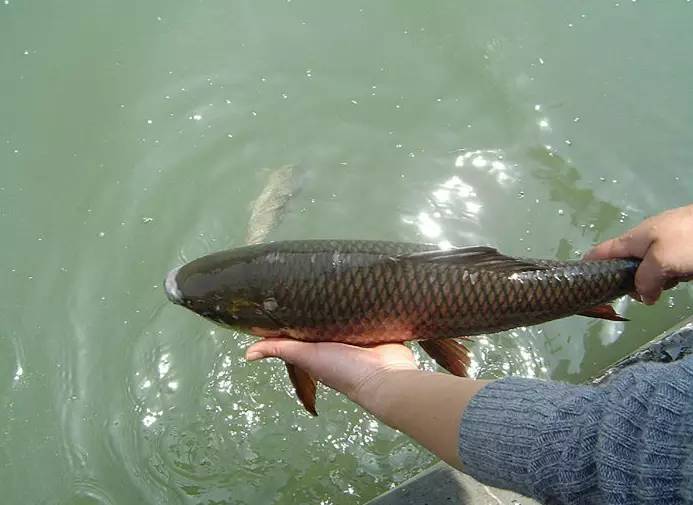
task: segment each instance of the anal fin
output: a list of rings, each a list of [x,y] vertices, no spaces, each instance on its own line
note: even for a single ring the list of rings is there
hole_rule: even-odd
[[[304,370],[286,362],[286,367],[291,381],[299,399],[302,404],[307,411],[314,416],[318,416],[315,405],[316,399],[316,379]]]
[[[417,343],[441,366],[454,375],[464,377],[468,377],[468,368],[471,362],[467,348],[463,345],[455,340],[451,338],[447,339],[424,340]]]
[[[617,313],[611,305],[607,304],[602,304],[583,311],[577,314],[589,317],[608,320],[615,321],[629,321],[628,319],[621,316]]]

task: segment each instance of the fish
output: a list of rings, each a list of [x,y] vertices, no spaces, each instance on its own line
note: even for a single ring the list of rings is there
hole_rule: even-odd
[[[490,246],[457,247],[445,249],[429,244],[358,240],[291,240],[250,245],[217,252],[194,260],[169,272],[164,283],[168,299],[217,324],[261,337],[285,337],[310,342],[339,342],[362,346],[393,342],[416,341],[441,367],[458,376],[467,376],[470,360],[467,348],[460,342],[476,335],[493,333],[521,326],[529,326],[577,314],[606,320],[626,321],[607,303],[634,290],[634,275],[640,261],[635,258],[592,261],[562,261],[506,256]],[[287,369],[300,401],[308,412],[317,416],[315,405],[316,379],[304,370],[287,363]]]
[[[295,194],[298,186],[294,165],[285,165],[271,172],[261,193],[253,202],[245,239],[245,244],[252,245],[262,243],[270,233],[282,220],[286,207]]]

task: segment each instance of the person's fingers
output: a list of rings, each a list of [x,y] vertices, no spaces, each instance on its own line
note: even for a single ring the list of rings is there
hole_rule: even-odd
[[[374,384],[380,376],[395,369],[417,369],[412,352],[403,344],[383,344],[369,348],[334,342],[303,342],[285,338],[267,338],[253,344],[246,350],[246,358],[250,361],[271,357],[279,358],[304,370],[324,384],[352,397],[368,385]]]
[[[667,290],[671,289],[675,287],[680,283],[678,282],[685,282],[691,279],[682,278],[680,279],[667,279],[664,284],[663,289],[663,290]]]
[[[651,229],[645,222],[643,224],[620,236],[598,244],[585,254],[584,260],[596,260],[616,258],[625,258],[632,257],[643,258],[652,242]]]
[[[666,270],[663,265],[665,264],[659,256],[659,252],[656,247],[652,247],[646,255],[636,272],[635,281],[636,290],[640,297],[642,302],[648,305],[654,304],[661,294],[663,289],[669,280]]]
[[[251,345],[246,351],[246,359],[250,361],[271,357],[276,357],[293,364],[304,361],[309,361],[315,350],[314,345],[310,343],[286,338],[267,338],[259,341]]]

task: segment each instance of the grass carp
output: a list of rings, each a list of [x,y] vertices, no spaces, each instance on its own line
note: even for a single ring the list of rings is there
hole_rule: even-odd
[[[170,300],[216,323],[262,337],[282,336],[310,342],[332,341],[360,345],[416,340],[437,363],[455,375],[465,376],[470,361],[466,348],[454,339],[536,324],[576,314],[612,320],[624,320],[606,303],[633,290],[638,260],[626,259],[599,261],[555,261],[509,257],[490,247],[472,247],[441,249],[434,245],[377,241],[325,240],[275,242],[241,247],[204,256],[169,272],[165,282],[166,293]],[[315,380],[305,371],[287,364],[291,379],[304,406],[315,416]]]
[[[298,176],[293,165],[285,165],[271,172],[262,191],[253,203],[245,241],[248,245],[262,243],[271,231],[278,225],[284,214],[286,207],[298,188]]]

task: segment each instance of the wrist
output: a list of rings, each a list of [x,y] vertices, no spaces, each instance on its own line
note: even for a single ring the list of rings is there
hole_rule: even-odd
[[[375,372],[362,380],[348,395],[350,399],[385,422],[392,418],[392,411],[397,403],[398,398],[407,391],[407,384],[424,374],[428,374],[431,372],[424,372],[414,367],[403,366],[399,367],[389,367]]]
[[[487,382],[454,376],[446,373],[421,371],[416,369],[391,369],[372,378],[352,398],[387,425],[408,435],[453,466],[461,467],[457,451],[460,421],[466,407],[471,399]]]

